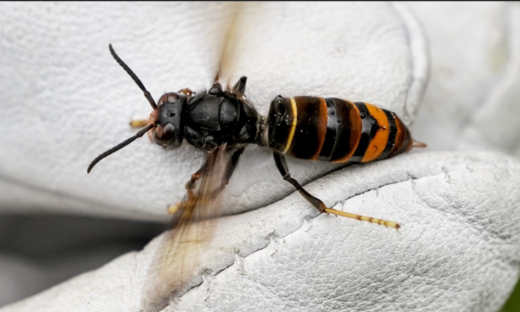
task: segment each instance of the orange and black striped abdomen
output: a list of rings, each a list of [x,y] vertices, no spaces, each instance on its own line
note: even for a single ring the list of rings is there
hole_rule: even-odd
[[[270,147],[282,153],[296,158],[337,162],[367,162],[378,159],[384,159],[405,151],[411,148],[412,140],[407,128],[394,113],[363,102],[352,102],[335,98],[305,97],[284,98],[279,96],[272,102],[268,118],[268,139]]]

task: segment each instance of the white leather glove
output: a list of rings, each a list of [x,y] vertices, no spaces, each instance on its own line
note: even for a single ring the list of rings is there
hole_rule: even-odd
[[[339,209],[397,221],[404,225],[399,232],[352,220],[318,214],[297,193],[266,207],[220,219],[214,240],[201,259],[207,274],[193,276],[193,284],[204,282],[175,300],[167,310],[346,310],[359,311],[380,310],[483,311],[498,310],[514,284],[518,271],[518,201],[519,163],[515,159],[496,154],[422,152],[410,154],[364,166],[354,166],[332,173],[306,186],[307,190]],[[25,10],[23,4],[6,5],[2,18],[11,19],[12,34],[23,25],[27,44],[44,48],[18,50],[4,42],[10,63],[1,70],[3,104],[9,108],[1,120],[5,135],[1,139],[6,152],[1,154],[2,208],[29,211],[40,209],[143,219],[165,219],[165,205],[179,201],[184,194],[183,184],[201,164],[203,154],[188,146],[169,153],[143,140],[102,161],[88,177],[84,172],[91,158],[133,134],[126,126],[131,117],[145,117],[149,107],[134,84],[104,50],[109,40],[155,96],[184,87],[208,87],[215,71],[221,26],[227,17],[219,4],[147,5],[104,4],[44,5],[38,10]],[[265,4],[245,13],[246,43],[235,61],[232,78],[248,75],[247,96],[264,115],[272,98],[277,94],[334,96],[373,103],[397,112],[408,123],[412,122],[425,82],[427,61],[423,35],[407,9],[399,4]],[[100,269],[82,275],[31,298],[8,307],[4,311],[139,311],[142,282],[156,239],[141,252],[124,255]],[[253,147],[245,153],[226,192],[233,212],[247,211],[274,201],[293,191],[279,176],[268,151]],[[294,177],[305,183],[335,168],[331,165],[293,160],[289,164]],[[61,44],[48,44],[52,35],[63,40]],[[15,22],[8,10],[19,13]],[[28,20],[41,22],[33,26]]]

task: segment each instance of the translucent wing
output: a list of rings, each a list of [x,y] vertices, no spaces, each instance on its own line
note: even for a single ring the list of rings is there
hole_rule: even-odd
[[[146,311],[158,311],[168,304],[168,299],[177,293],[181,293],[190,287],[201,282],[193,281],[192,277],[201,273],[200,256],[205,247],[211,240],[214,228],[208,220],[219,215],[219,201],[222,179],[231,160],[230,150],[223,146],[219,146],[209,153],[206,164],[201,172],[201,177],[194,189],[189,191],[185,200],[176,206],[172,222],[172,229],[160,237],[144,282],[142,304]]]
[[[218,67],[217,73],[215,77],[214,82],[219,82],[223,77],[225,80],[224,89],[230,89],[230,81],[229,81],[232,70],[233,60],[236,56],[236,50],[238,37],[240,28],[239,26],[240,20],[239,22],[240,13],[243,9],[243,7],[247,3],[237,2],[229,3],[231,12],[230,13],[231,18],[230,18],[227,30],[225,34],[223,45],[221,51]]]

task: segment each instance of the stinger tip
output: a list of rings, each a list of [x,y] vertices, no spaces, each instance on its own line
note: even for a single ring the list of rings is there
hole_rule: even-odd
[[[425,143],[414,140],[413,141],[412,148],[425,148],[427,147],[427,143],[426,145]]]

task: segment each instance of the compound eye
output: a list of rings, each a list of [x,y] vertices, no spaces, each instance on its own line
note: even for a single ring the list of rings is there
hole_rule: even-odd
[[[170,93],[166,94],[168,95],[168,102],[173,103],[177,102],[179,100],[179,96],[175,93]]]
[[[167,139],[168,140],[172,138],[174,136],[175,132],[175,128],[172,124],[168,124],[164,127],[162,135],[163,139]]]
[[[158,104],[159,106],[165,103],[175,103],[179,101],[179,96],[177,93],[173,93],[167,93],[160,97]]]
[[[166,140],[167,141],[172,139],[175,133],[175,127],[170,123],[166,124],[168,125],[162,126],[158,126],[156,130],[157,137],[162,140]]]

